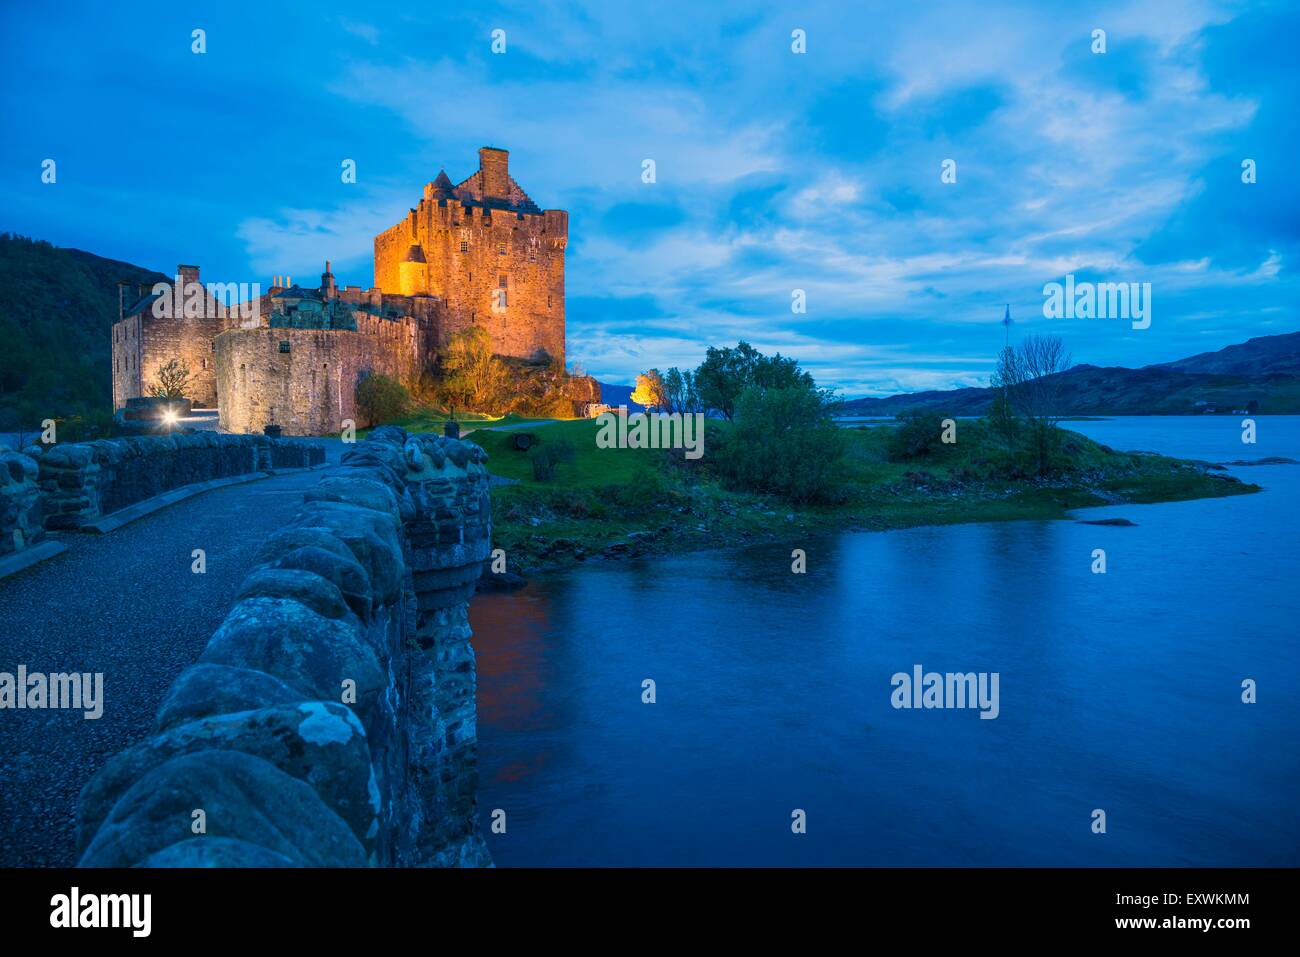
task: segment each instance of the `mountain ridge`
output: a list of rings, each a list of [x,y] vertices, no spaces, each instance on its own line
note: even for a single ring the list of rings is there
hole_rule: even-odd
[[[1300,414],[1300,332],[1258,337],[1183,359],[1136,368],[1080,364],[1054,376],[1061,391],[1059,415],[1186,415],[1243,411],[1262,414]],[[988,410],[995,391],[987,387],[968,387],[951,390],[933,390],[875,398],[860,398],[836,403],[837,415],[893,415],[912,410],[942,411],[957,415],[984,415]]]

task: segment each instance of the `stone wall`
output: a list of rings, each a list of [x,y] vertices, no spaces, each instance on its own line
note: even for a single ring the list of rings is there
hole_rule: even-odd
[[[375,372],[395,377],[410,389],[416,388],[430,358],[431,325],[417,318],[388,319],[357,313],[357,331],[281,328],[242,329],[227,331],[216,338],[217,390],[221,428],[237,433],[260,432],[267,424],[277,424],[289,435],[321,435],[340,432],[346,419],[364,425],[356,410],[355,389],[363,375]]]
[[[306,493],[298,516],[264,543],[235,605],[196,664],[180,674],[159,709],[152,737],[111,758],[81,792],[78,835],[80,866],[484,866],[491,861],[477,827],[475,672],[466,607],[489,551],[490,510],[484,452],[470,443],[383,427],[343,455],[343,466]]]
[[[251,473],[267,468],[295,468],[324,463],[323,447],[263,436],[231,436],[207,431],[166,436],[140,436],[99,440],[94,442],[28,446],[21,455],[35,470],[45,529],[75,529],[88,522],[171,489],[203,481]],[[0,525],[7,535],[7,525]]]
[[[113,324],[111,332],[112,396],[114,410],[124,408],[128,399],[145,395],[142,367],[142,340],[143,320],[140,314],[136,314]]]
[[[0,556],[31,546],[44,538],[43,520],[43,502],[38,482],[39,470],[36,461],[28,455],[0,449]]]

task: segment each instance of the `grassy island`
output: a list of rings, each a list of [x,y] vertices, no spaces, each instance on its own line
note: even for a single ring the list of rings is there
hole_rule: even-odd
[[[516,432],[479,430],[467,436],[490,453],[489,468],[502,481],[493,488],[494,543],[506,550],[511,568],[525,573],[593,558],[665,553],[757,543],[814,531],[895,529],[909,526],[1028,519],[1061,519],[1070,509],[1108,504],[1161,502],[1249,493],[1259,489],[1200,463],[1144,453],[1117,452],[1064,428],[1049,467],[1043,471],[1031,469],[1024,456],[1009,452],[995,429],[984,420],[960,421],[954,443],[935,442],[900,455],[896,433],[903,425],[886,424],[839,429],[843,457],[830,500],[798,504],[776,494],[744,490],[728,480],[722,457],[734,453],[734,423],[708,420],[703,457],[689,462],[680,450],[598,448],[596,421],[580,420],[534,426],[524,430],[536,441],[527,451],[517,447]],[[539,478],[533,460],[549,445],[555,462],[547,478]]]

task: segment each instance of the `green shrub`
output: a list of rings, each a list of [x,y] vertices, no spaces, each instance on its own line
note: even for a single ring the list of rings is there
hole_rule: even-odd
[[[112,437],[120,433],[111,413],[104,410],[97,410],[78,416],[57,420],[56,433],[57,441],[61,443],[83,442]]]
[[[746,490],[775,493],[794,503],[835,500],[841,497],[844,451],[843,437],[831,418],[825,395],[809,383],[779,388],[747,387],[736,400],[734,427],[728,432],[715,432],[722,446],[713,453],[706,440],[705,457],[715,455],[714,468],[736,486]]]
[[[612,485],[601,490],[602,497],[611,505],[620,510],[637,511],[648,509],[662,502],[668,494],[668,482],[659,470],[647,468],[637,472],[631,481],[622,484]]]
[[[942,412],[921,410],[909,410],[897,415],[898,423],[889,442],[889,456],[892,461],[905,461],[927,456],[935,449],[940,446],[944,419],[951,417]]]
[[[534,479],[538,481],[548,481],[552,479],[559,464],[572,461],[575,456],[574,448],[568,441],[560,439],[543,443],[533,446],[529,454],[533,469]]]
[[[367,426],[375,426],[402,418],[411,406],[411,397],[405,386],[392,377],[377,373],[371,373],[363,378],[356,387],[356,401],[359,414],[365,419]]]

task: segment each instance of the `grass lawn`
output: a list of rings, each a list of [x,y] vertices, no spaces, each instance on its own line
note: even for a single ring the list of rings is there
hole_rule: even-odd
[[[394,420],[386,424],[398,426],[410,433],[423,434],[442,434],[446,423],[451,417],[448,411],[427,406],[421,406],[403,418]],[[503,416],[494,416],[480,413],[464,412],[456,412],[455,419],[461,426],[463,431],[488,427],[519,425],[545,420],[533,419],[510,413]],[[371,427],[357,430],[358,441],[363,439],[370,433]],[[337,437],[340,433],[334,433],[329,437]]]
[[[590,488],[606,486],[623,486],[647,480],[647,473],[659,473],[663,464],[663,453],[657,450],[639,449],[601,449],[596,446],[597,422],[593,419],[581,419],[542,425],[535,428],[504,431],[476,431],[467,437],[490,453],[489,466],[494,474],[539,487]],[[536,436],[539,444],[565,442],[573,449],[574,459],[559,466],[557,477],[553,482],[535,482],[529,453],[518,450],[513,445],[516,435],[522,431]]]

